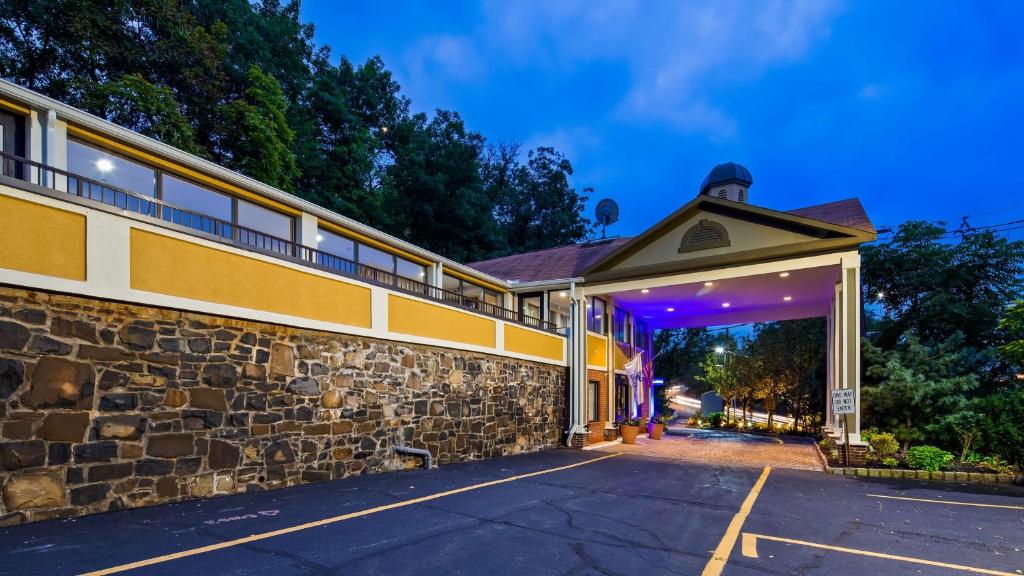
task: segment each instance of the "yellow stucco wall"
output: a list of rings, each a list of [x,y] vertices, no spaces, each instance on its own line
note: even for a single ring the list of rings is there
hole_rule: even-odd
[[[592,366],[607,367],[607,340],[603,337],[587,333],[587,364]]]
[[[403,334],[440,339],[487,347],[496,347],[495,321],[474,314],[395,295],[388,294],[388,322],[390,331]]]
[[[74,280],[86,280],[86,219],[83,215],[8,196],[0,195],[0,267],[26,272]]]
[[[621,344],[616,343],[613,345],[614,363],[614,369],[619,370],[624,370],[625,365],[630,359],[626,352]]]
[[[559,361],[563,360],[564,338],[559,336],[549,335],[526,329],[510,324],[504,324],[504,345],[506,351],[511,352],[541,357]]]
[[[154,233],[132,228],[131,233],[131,259],[130,282],[133,289],[335,323],[371,328],[371,292],[369,288],[312,274],[253,258]]]

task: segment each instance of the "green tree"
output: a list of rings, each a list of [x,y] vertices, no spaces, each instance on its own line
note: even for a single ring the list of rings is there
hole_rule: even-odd
[[[223,147],[227,152],[230,166],[261,181],[285,190],[291,190],[298,173],[295,156],[291,148],[295,134],[288,125],[286,114],[287,104],[280,86],[274,77],[263,73],[257,66],[251,66],[247,76],[249,84],[244,96],[228,104],[224,115],[229,121],[230,128],[225,131]]]
[[[90,92],[89,99],[98,101],[88,107],[97,110],[105,110],[104,116],[118,124],[186,151],[201,155],[205,152],[197,145],[194,131],[171,90],[165,86],[153,85],[137,73],[98,86]]]
[[[591,189],[577,190],[570,182],[573,171],[570,161],[552,147],[541,147],[528,152],[526,166],[518,163],[518,146],[513,145],[508,147],[500,147],[486,158],[484,172],[488,193],[495,203],[495,210],[504,241],[503,250],[507,253],[518,253],[574,243],[588,236],[593,228],[592,222],[582,214]]]
[[[681,328],[656,330],[653,337],[654,365],[653,369],[656,376],[665,380],[667,385],[681,385],[697,396],[708,389],[706,384],[695,377],[701,372],[701,363],[714,348],[715,340],[714,335],[705,328]]]
[[[894,433],[906,449],[911,443],[934,440],[942,434],[946,417],[968,409],[967,395],[978,386],[977,376],[965,369],[973,362],[963,348],[963,337],[957,334],[938,344],[924,344],[914,333],[908,333],[893,349],[885,350],[865,341],[864,354],[867,375],[876,380],[878,384],[862,387],[863,412],[866,423]]]
[[[1020,369],[1024,367],[1024,300],[1019,300],[1008,309],[999,326],[1005,333],[1006,342],[999,348],[1001,355],[1009,362]]]
[[[1002,339],[997,326],[1004,309],[1019,296],[1024,276],[1024,241],[1011,241],[990,231],[968,234],[958,241],[943,241],[943,228],[924,222],[912,221],[900,225],[891,242],[883,242],[862,247],[863,279],[866,299],[882,306],[883,316],[879,319],[874,344],[890,349],[906,332],[911,331],[924,341],[941,342],[958,332],[963,333],[963,346],[980,349],[999,344]]]

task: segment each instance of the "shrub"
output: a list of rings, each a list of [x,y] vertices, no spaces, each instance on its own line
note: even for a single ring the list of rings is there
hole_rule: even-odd
[[[900,462],[896,458],[892,457],[886,457],[881,460],[881,463],[885,466],[890,468],[894,468],[898,466]]]
[[[831,460],[838,460],[839,454],[838,446],[834,440],[830,437],[826,436],[819,441],[818,444],[824,454]]]
[[[887,432],[882,432],[874,428],[870,428],[862,432],[862,439],[869,444],[870,452],[871,457],[875,460],[884,463],[885,459],[893,458],[899,450],[899,443],[894,434]]]
[[[907,450],[906,460],[909,467],[916,470],[920,470],[937,471],[951,463],[953,459],[953,455],[951,453],[934,446],[925,445],[912,447]]]
[[[714,412],[707,415],[707,420],[711,428],[721,428],[723,423],[725,419],[725,414],[721,412]]]

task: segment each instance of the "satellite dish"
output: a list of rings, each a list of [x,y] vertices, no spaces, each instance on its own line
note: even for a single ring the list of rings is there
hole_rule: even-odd
[[[602,225],[602,239],[605,239],[605,230],[608,225],[617,222],[619,215],[619,208],[617,203],[608,197],[599,201],[595,209],[595,213],[598,223]]]

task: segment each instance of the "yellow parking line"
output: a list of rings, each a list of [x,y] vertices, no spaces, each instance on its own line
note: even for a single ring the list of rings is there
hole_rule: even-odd
[[[894,496],[875,494],[865,494],[869,497],[922,502],[953,505],[1008,509],[1024,510],[1024,506],[1012,505],[1004,505],[977,503],[931,499]]]
[[[998,576],[1019,576],[1019,573],[1014,573],[929,560],[849,548],[828,545],[786,538],[748,533],[744,533],[741,549],[744,556],[752,558],[758,558],[756,543],[757,539],[767,540],[851,554],[904,562],[912,563],[982,574]]]
[[[702,572],[702,576],[720,576],[734,547],[743,525],[753,506],[771,470],[771,467],[765,467],[760,476],[751,489],[738,511],[733,517],[725,533]]]
[[[270,538],[312,528],[331,524],[354,518],[363,517],[376,513],[412,505],[470,491],[573,468],[593,463],[621,455],[615,453],[580,462],[472,485],[354,512],[236,539],[125,564],[87,573],[81,576],[102,576],[161,563]]]

